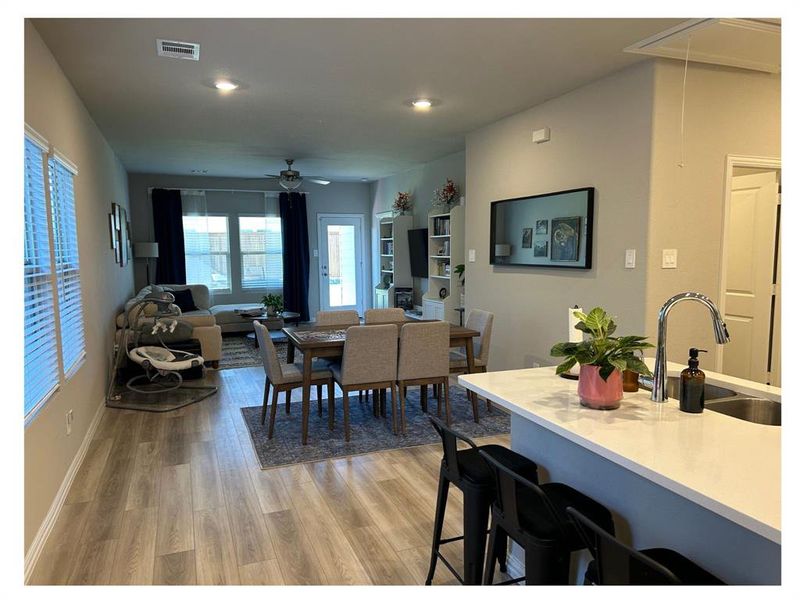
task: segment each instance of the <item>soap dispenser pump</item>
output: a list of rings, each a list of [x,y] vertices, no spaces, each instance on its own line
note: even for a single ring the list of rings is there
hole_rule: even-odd
[[[704,407],[705,375],[703,371],[698,368],[699,364],[698,356],[700,352],[708,352],[705,350],[700,350],[696,348],[690,348],[689,353],[688,367],[681,372],[680,393],[680,410],[689,413],[703,413]]]

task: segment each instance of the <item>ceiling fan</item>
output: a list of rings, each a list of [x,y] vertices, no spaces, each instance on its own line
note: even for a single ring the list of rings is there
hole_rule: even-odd
[[[279,175],[265,174],[268,178],[278,179],[280,186],[289,191],[296,189],[306,180],[321,185],[328,185],[330,180],[317,177],[301,177],[299,170],[292,169],[293,159],[285,159],[287,166],[287,170],[281,170]]]

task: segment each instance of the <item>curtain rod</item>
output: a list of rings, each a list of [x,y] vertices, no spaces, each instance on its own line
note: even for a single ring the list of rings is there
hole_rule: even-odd
[[[148,193],[151,193],[153,189],[163,189],[184,191],[193,192],[235,192],[258,193],[278,195],[287,191],[281,191],[267,190],[245,189],[219,188],[196,188],[160,186],[149,186],[147,189]],[[310,192],[298,192],[308,195]]]

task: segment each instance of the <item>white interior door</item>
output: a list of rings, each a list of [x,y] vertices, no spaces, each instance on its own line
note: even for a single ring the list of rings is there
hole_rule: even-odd
[[[770,357],[770,329],[773,301],[773,277],[775,260],[778,193],[777,173],[775,171],[734,177],[732,181],[730,204],[730,218],[727,230],[727,256],[725,294],[725,319],[732,341],[723,347],[722,371],[727,374],[768,384],[768,365]]]
[[[319,215],[318,220],[318,232],[320,296],[320,310],[340,310],[353,309],[362,312],[364,288],[363,271],[363,218],[359,216],[331,216]]]

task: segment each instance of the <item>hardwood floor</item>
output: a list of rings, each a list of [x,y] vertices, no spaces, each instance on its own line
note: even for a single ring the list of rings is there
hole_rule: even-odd
[[[239,411],[240,407],[261,404],[264,371],[260,367],[208,372],[206,379],[221,387],[218,395],[167,414],[106,409],[59,517],[33,573],[31,584],[207,584],[282,585],[307,584],[424,584],[428,566],[441,448],[432,445],[261,470]],[[451,488],[443,535],[447,537],[461,534],[461,494]],[[460,570],[461,542],[445,545],[447,559]],[[433,584],[457,583],[448,570],[439,563]],[[508,445],[508,435],[481,440]]]

